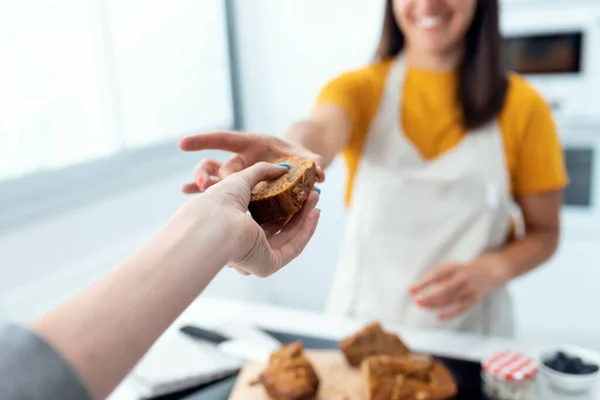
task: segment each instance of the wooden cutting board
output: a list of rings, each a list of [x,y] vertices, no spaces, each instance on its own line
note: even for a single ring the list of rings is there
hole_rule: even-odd
[[[364,384],[360,369],[350,367],[340,352],[331,350],[308,350],[304,352],[310,359],[320,379],[320,387],[317,400],[363,400]],[[261,384],[251,385],[263,370],[265,365],[253,363],[248,363],[243,367],[229,400],[269,400]]]

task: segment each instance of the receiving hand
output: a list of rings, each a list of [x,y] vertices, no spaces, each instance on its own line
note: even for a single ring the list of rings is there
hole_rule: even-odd
[[[285,227],[259,226],[247,212],[252,188],[261,181],[275,179],[287,171],[287,167],[262,162],[238,172],[234,173],[208,189],[205,193],[189,202],[186,211],[190,212],[206,226],[212,227],[212,236],[218,235],[222,240],[222,247],[215,248],[215,252],[223,251],[227,253],[229,265],[236,268],[242,274],[263,277],[269,276],[283,267],[299,255],[305,247],[315,231],[320,213],[315,207],[319,197],[317,192],[313,191],[302,209],[290,221]]]
[[[430,309],[445,309],[438,313],[438,319],[443,320],[448,320],[456,317],[463,313],[495,289],[504,283],[504,279],[502,275],[503,268],[499,259],[493,256],[484,256],[470,264],[466,265],[452,263],[444,265],[426,274],[422,279],[411,287],[410,292],[419,306]]]
[[[313,160],[316,164],[317,180],[321,183],[324,179],[324,162],[321,156],[299,145],[288,142],[275,137],[264,135],[239,132],[221,131],[196,135],[185,138],[180,141],[180,148],[185,151],[216,150],[223,150],[235,153],[228,161],[224,163],[211,159],[206,158],[200,161],[195,170],[195,182],[184,185],[182,189],[183,193],[192,193],[203,192],[216,183],[233,173],[238,172],[260,161],[272,161],[283,156],[296,156]]]

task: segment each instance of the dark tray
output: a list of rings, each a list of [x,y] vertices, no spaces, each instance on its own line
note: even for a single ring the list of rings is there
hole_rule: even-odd
[[[455,400],[484,400],[487,398],[482,394],[480,371],[481,373],[481,367],[480,363],[432,355],[436,359],[442,362],[449,369],[458,385],[459,393]],[[156,400],[227,400],[236,382],[237,374],[202,387],[190,389],[182,392],[154,399]],[[268,330],[264,331],[284,343],[289,343],[297,341],[302,341],[305,349],[337,349],[339,345],[337,341],[315,337]]]

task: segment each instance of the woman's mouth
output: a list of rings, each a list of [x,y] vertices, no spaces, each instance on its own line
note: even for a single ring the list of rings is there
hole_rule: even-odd
[[[422,29],[430,30],[435,29],[441,26],[447,21],[447,18],[440,16],[420,16],[413,19],[416,26]]]

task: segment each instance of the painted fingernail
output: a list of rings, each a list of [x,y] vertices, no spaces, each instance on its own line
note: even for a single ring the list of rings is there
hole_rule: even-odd
[[[319,188],[315,187],[312,189],[319,194],[321,194],[321,190]]]
[[[205,178],[203,177],[197,177],[196,180],[196,184],[198,188],[202,193],[203,190],[203,185],[205,181]]]
[[[280,163],[277,165],[285,167],[289,169],[290,167],[290,165],[286,163]]]
[[[320,208],[319,208],[315,208],[320,214],[321,210]]]

